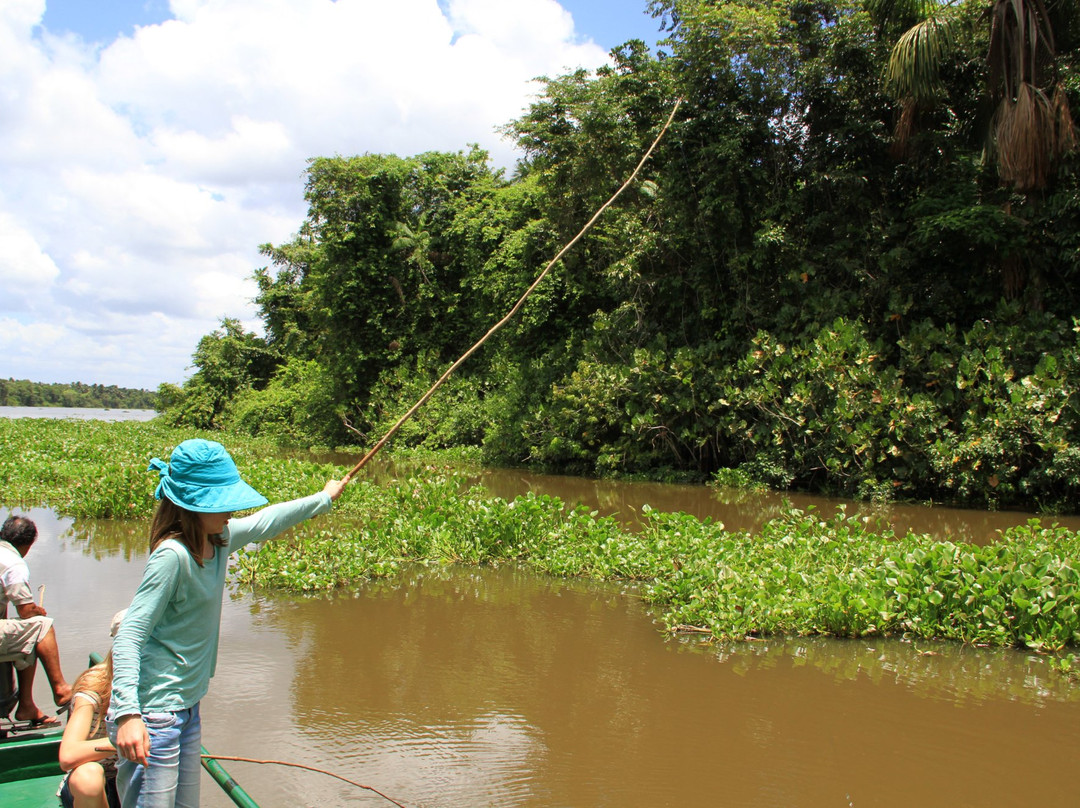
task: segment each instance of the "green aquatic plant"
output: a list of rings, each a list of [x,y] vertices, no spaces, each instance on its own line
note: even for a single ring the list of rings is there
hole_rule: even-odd
[[[1075,604],[1080,586],[1076,562],[1079,545],[1076,534],[1057,527],[1045,528],[1037,521],[1004,532],[999,541],[983,546],[937,540],[917,533],[900,537],[868,531],[860,519],[839,514],[828,520],[812,513],[795,511],[765,524],[758,535],[717,533],[691,565],[684,564],[676,576],[658,579],[647,588],[648,599],[666,608],[665,622],[671,627],[702,626],[718,637],[772,633],[827,634],[850,637],[876,635],[956,639],[967,643],[1051,650],[1080,643],[1080,622]],[[664,515],[658,529],[672,517]]]
[[[1080,644],[1080,618],[1075,605],[1080,584],[1075,561],[1080,544],[1075,533],[1035,522],[1006,531],[998,542],[983,546],[937,540],[928,535],[878,533],[862,518],[793,510],[768,522],[757,533],[729,532],[720,525],[681,513],[662,513],[646,509],[643,527],[635,532],[582,507],[570,508],[556,498],[529,493],[507,503],[449,473],[401,479],[388,486],[360,483],[357,513],[331,530],[265,546],[242,557],[244,583],[304,592],[333,590],[365,579],[392,576],[410,563],[521,564],[544,573],[621,582],[652,606],[658,619],[672,632],[693,630],[721,640],[780,634],[856,637],[879,636],[950,639],[972,644],[1052,650]]]
[[[728,531],[720,524],[681,513],[664,513],[643,507],[641,527],[633,531],[582,506],[572,507],[554,497],[529,493],[509,501],[493,496],[467,476],[430,465],[416,465],[396,479],[355,479],[329,516],[293,531],[288,538],[239,553],[233,570],[236,584],[303,593],[334,592],[371,579],[393,577],[409,564],[518,564],[546,574],[617,582],[650,605],[659,621],[672,633],[690,631],[719,640],[775,635],[888,636],[954,640],[973,645],[1022,647],[1052,653],[1080,645],[1080,538],[1075,532],[1035,520],[1003,532],[997,541],[982,546],[911,533],[900,536],[879,529],[869,518],[790,509],[770,519],[754,532]],[[148,519],[153,507],[154,475],[144,471],[149,456],[167,456],[173,445],[193,434],[156,424],[103,424],[83,422],[0,420],[0,444],[22,450],[0,452],[0,500],[9,505],[48,505],[64,515]],[[205,432],[227,444],[247,479],[273,502],[320,488],[326,479],[343,474],[342,468],[284,456],[271,444]]]
[[[1080,664],[1076,654],[1070,653],[1060,657],[1049,657],[1049,664],[1050,669],[1074,682],[1080,682]]]

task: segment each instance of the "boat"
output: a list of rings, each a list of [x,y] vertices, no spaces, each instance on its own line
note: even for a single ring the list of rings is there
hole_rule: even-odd
[[[46,727],[10,718],[18,702],[14,665],[11,661],[0,662],[0,805],[30,808],[56,808],[60,805],[57,792],[63,772],[58,763],[59,746],[63,731],[60,726]]]
[[[17,704],[14,669],[12,662],[0,662],[0,806],[24,808],[59,808],[60,802],[57,793],[63,774],[59,764],[59,749],[63,731],[62,727],[33,726],[29,722],[13,720],[9,717]],[[239,808],[259,808],[259,806],[216,760],[206,756],[210,753],[203,747],[202,765],[215,783]],[[90,665],[99,663],[103,658],[97,654],[91,654]]]
[[[62,728],[37,728],[25,726],[26,722],[6,722],[0,734],[0,805],[24,808],[56,808],[60,805],[57,792],[63,774],[58,762],[58,755]]]

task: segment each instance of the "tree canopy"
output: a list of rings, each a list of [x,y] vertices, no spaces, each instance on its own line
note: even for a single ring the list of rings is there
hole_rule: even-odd
[[[1074,2],[972,0],[951,4],[874,0],[654,0],[648,6],[669,35],[655,54],[637,40],[613,50],[608,67],[541,79],[537,101],[503,130],[523,154],[509,178],[475,145],[454,153],[313,158],[307,172],[308,213],[293,241],[262,248],[271,264],[256,271],[264,335],[242,334],[226,325],[199,344],[194,377],[171,397],[170,414],[205,425],[239,425],[299,443],[373,443],[450,364],[509,309],[545,265],[624,180],[658,131],[676,98],[683,98],[677,119],[638,180],[543,282],[512,324],[466,364],[398,436],[409,445],[482,447],[487,461],[593,474],[744,478],[876,497],[907,496],[1007,504],[1032,498],[1047,507],[1075,507],[1080,471],[1076,299],[1080,269],[1080,189],[1073,113],[1080,101],[1080,11]],[[1020,143],[1003,129],[1002,116],[1036,118],[1021,166],[1007,156]]]

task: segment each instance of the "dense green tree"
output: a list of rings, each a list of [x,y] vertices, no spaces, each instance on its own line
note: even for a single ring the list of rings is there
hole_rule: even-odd
[[[484,151],[315,158],[307,169],[308,214],[290,243],[263,246],[272,266],[256,271],[265,337],[219,331],[195,353],[198,370],[182,391],[168,390],[169,411],[196,423],[227,423],[297,442],[373,441],[418,399],[441,373],[510,309],[539,273],[629,175],[679,97],[678,116],[637,180],[545,278],[514,320],[485,345],[397,437],[431,447],[481,445],[487,460],[592,474],[713,475],[871,496],[933,497],[1002,504],[1028,497],[1070,508],[1080,476],[1079,370],[1074,333],[1080,245],[1080,157],[1068,150],[1071,112],[1080,101],[1080,23],[1075,4],[970,0],[952,5],[876,0],[655,0],[649,6],[668,34],[658,55],[636,40],[613,50],[609,66],[542,79],[537,100],[503,131],[523,153],[511,179],[491,168]],[[1053,169],[1035,182],[984,158],[984,135],[1003,92],[1054,125]],[[985,54],[1031,47],[1038,65],[1015,81],[991,70]],[[933,80],[907,78],[904,47],[934,69]],[[1037,28],[1021,43],[1017,20]]]
[[[1054,31],[1055,22],[1068,29],[1080,14],[1075,3],[1061,2],[1045,4],[1043,0],[995,0],[954,5],[921,1],[871,0],[870,7],[885,26],[918,19],[900,36],[891,53],[885,85],[904,105],[897,136],[903,141],[909,136],[919,110],[941,102],[949,92],[942,75],[957,52],[961,25],[970,24],[975,10],[988,27],[986,56],[989,100],[995,107],[990,121],[989,148],[1004,183],[1023,193],[1047,187],[1062,156],[1076,146],[1076,133],[1060,71]]]
[[[1063,74],[1074,61],[1059,56],[1055,41],[1055,27],[1066,34],[1066,47],[1076,47],[1068,38],[1080,23],[1080,8],[1076,3],[1035,0],[975,0],[959,4],[898,0],[870,0],[869,6],[885,33],[907,26],[892,49],[884,85],[903,107],[896,126],[897,153],[909,154],[931,145],[939,139],[922,138],[920,143],[911,143],[919,126],[949,126],[939,113],[943,108],[973,119],[970,126],[985,138],[985,152],[1001,183],[1012,195],[984,193],[984,202],[999,209],[977,211],[970,206],[948,210],[954,232],[965,224],[983,235],[983,244],[992,248],[992,264],[1000,271],[1005,294],[1015,299],[1025,293],[1030,306],[1041,309],[1046,299],[1044,285],[1054,274],[1051,266],[1061,247],[1050,234],[1027,224],[1040,213],[1043,191],[1053,186],[1067,154],[1076,148],[1077,138]],[[958,62],[971,64],[977,52],[985,53],[980,115],[957,108],[955,74]],[[1004,237],[994,238],[987,227]]]
[[[326,372],[316,361],[290,357],[264,388],[247,387],[232,398],[228,405],[227,421],[230,427],[254,435],[261,434],[273,437],[285,444],[311,446],[334,446],[341,431],[341,422],[332,397],[332,384]]]
[[[315,347],[315,330],[310,293],[302,288],[301,284],[306,260],[302,246],[288,245],[281,247],[266,244],[261,247],[262,253],[272,259],[276,266],[276,274],[272,275],[268,267],[256,269],[254,277],[259,290],[255,300],[264,324],[265,340],[268,348],[283,356],[308,357],[313,355]]]
[[[194,373],[179,392],[173,387],[164,386],[159,392],[166,407],[166,418],[175,423],[187,423],[202,428],[220,427],[226,406],[240,393],[249,389],[262,389],[270,379],[281,359],[280,355],[271,350],[264,339],[252,332],[246,332],[238,319],[226,318],[221,321],[221,327],[201,339],[193,356]]]

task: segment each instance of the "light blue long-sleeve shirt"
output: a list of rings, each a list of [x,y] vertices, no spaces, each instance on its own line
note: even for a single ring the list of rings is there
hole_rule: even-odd
[[[246,544],[267,540],[313,516],[329,511],[333,501],[322,492],[311,496],[267,507],[249,516],[230,521],[223,533],[229,545],[216,548],[215,554],[200,567],[182,542],[170,539],[161,542],[148,559],[144,575],[114,640],[113,649],[114,678],[109,712],[112,719],[142,712],[173,712],[191,708],[205,696],[216,667],[222,601],[229,555]]]

